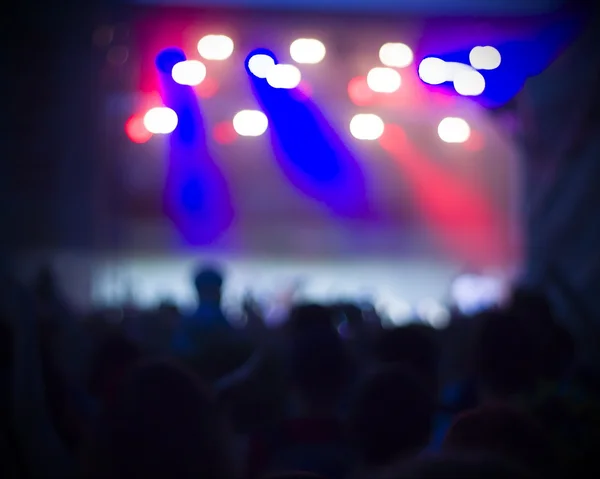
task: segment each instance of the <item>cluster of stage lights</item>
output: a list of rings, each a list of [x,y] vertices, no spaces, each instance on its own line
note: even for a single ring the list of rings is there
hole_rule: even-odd
[[[455,90],[459,94],[463,96],[477,96],[482,94],[486,86],[485,77],[479,72],[482,70],[493,70],[499,67],[501,63],[501,57],[500,53],[496,48],[489,46],[477,46],[470,51],[469,58],[469,65],[457,62],[447,62],[439,58],[433,57],[426,58],[419,64],[418,73],[422,81],[428,84],[435,85],[439,85],[448,82],[452,82]]]
[[[485,81],[479,70],[489,70],[497,68],[501,61],[499,52],[494,47],[475,47],[470,54],[470,65],[448,62],[432,57],[425,58],[419,65],[418,73],[423,82],[434,85],[452,81],[458,94],[472,96],[481,94],[485,88]],[[367,74],[366,81],[369,88],[376,93],[393,93],[401,87],[402,78],[398,70],[413,64],[414,56],[410,47],[402,43],[386,43],[379,49],[379,58],[383,66],[374,67]],[[298,88],[303,78],[299,68],[292,64],[278,63],[268,54],[258,53],[247,59],[248,70],[254,76],[265,80],[272,88],[289,89]],[[170,134],[178,127],[177,113],[168,107],[155,107],[146,112],[142,121],[144,130],[148,133],[148,138],[153,134]],[[233,117],[232,126],[239,136],[256,137],[263,135],[268,130],[268,117],[260,110],[242,110]],[[348,124],[351,135],[359,140],[371,141],[379,139],[385,131],[385,122],[376,114],[362,113],[354,116]],[[234,41],[225,35],[207,35],[198,42],[197,50],[202,59],[210,61],[224,61],[234,53]],[[291,43],[289,51],[293,61],[298,64],[319,64],[327,54],[325,44],[316,39],[301,38]],[[173,65],[171,76],[176,83],[187,86],[198,86],[205,80],[207,73],[206,65],[201,60],[185,60]],[[449,117],[443,119],[438,126],[438,134],[441,140],[448,143],[464,143],[470,136],[470,127],[464,119]]]

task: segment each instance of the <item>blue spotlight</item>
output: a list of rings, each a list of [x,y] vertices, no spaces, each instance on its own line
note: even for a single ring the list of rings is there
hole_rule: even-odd
[[[275,55],[270,50],[258,49],[251,52],[246,59],[245,65],[253,91],[264,112],[269,118],[269,129],[275,158],[281,170],[295,187],[309,197],[327,206],[333,213],[346,218],[365,218],[371,214],[364,176],[359,164],[318,106],[311,99],[298,100],[294,95],[292,90],[274,88],[265,81],[266,74],[260,73],[251,65],[251,59],[261,55],[276,61]]]
[[[272,61],[272,64],[277,64],[278,62],[276,55],[270,50],[263,48],[259,48],[250,52],[247,56],[244,63],[246,71],[249,75],[259,78],[264,78],[264,75],[261,74],[261,70],[266,70],[269,64],[269,57]]]
[[[155,60],[155,65],[159,71],[168,75],[171,75],[171,72],[174,65],[178,63],[186,60],[186,56],[184,52],[180,48],[174,47],[163,49],[158,55]]]

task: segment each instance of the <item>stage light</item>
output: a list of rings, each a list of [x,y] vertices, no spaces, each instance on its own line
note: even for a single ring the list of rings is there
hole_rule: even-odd
[[[451,82],[454,81],[457,75],[467,72],[467,73],[475,71],[471,66],[463,63],[457,62],[445,62],[445,81]]]
[[[302,78],[300,70],[293,65],[285,64],[277,64],[268,71],[266,79],[270,86],[274,88],[291,89],[297,87],[300,83]]]
[[[250,72],[255,76],[263,79],[267,78],[268,73],[275,65],[275,60],[271,56],[264,54],[255,54],[248,59],[247,65]]]
[[[173,67],[178,63],[182,62],[186,60],[186,56],[184,52],[179,48],[175,47],[171,47],[165,49],[158,53],[155,60],[155,64],[158,70],[164,74],[171,75]]]
[[[197,45],[197,49],[200,55],[207,60],[224,60],[230,57],[234,50],[234,43],[232,39],[224,35],[207,35],[200,40]]]
[[[177,114],[172,109],[165,107],[157,107],[151,109],[144,115],[143,122],[144,126],[150,133],[157,134],[168,134],[173,132],[177,126],[178,122]]]
[[[152,133],[148,131],[144,125],[144,121],[142,117],[138,115],[134,115],[128,119],[125,125],[125,130],[127,135],[132,142],[140,144],[144,143],[150,140],[152,136]]]
[[[372,91],[380,93],[392,93],[398,90],[401,85],[401,76],[397,71],[390,68],[377,67],[369,70],[367,77],[367,84]]]
[[[379,55],[380,61],[385,65],[389,67],[404,68],[410,65],[413,61],[414,55],[410,47],[402,43],[386,43],[380,48]]]
[[[359,105],[365,105],[372,101],[374,97],[374,93],[368,86],[366,81],[366,77],[359,76],[361,77],[355,77],[351,79],[348,85],[348,94],[350,99],[354,104]]]
[[[461,95],[466,96],[476,96],[482,94],[486,85],[484,75],[473,69],[461,71],[454,75],[453,82],[455,91]]]
[[[489,46],[477,46],[472,49],[469,55],[469,60],[472,67],[478,70],[492,70],[498,68],[501,63],[501,54],[496,48]]]
[[[467,122],[463,118],[447,117],[440,122],[438,126],[438,134],[441,140],[447,143],[464,143],[469,139],[471,131]]]
[[[268,118],[263,112],[256,110],[242,110],[235,115],[233,119],[233,126],[236,132],[241,136],[255,137],[260,136],[265,133],[268,127]]]
[[[357,114],[352,119],[349,126],[351,134],[357,139],[371,141],[376,140],[381,137],[385,129],[384,121],[379,116],[372,114]]]
[[[321,41],[314,39],[303,38],[293,41],[290,47],[290,55],[295,62],[303,64],[316,64],[322,61],[326,54],[326,49],[324,45]]]
[[[195,60],[185,60],[187,61],[180,62],[174,65],[171,73],[174,81],[179,84],[189,86],[196,86],[202,83],[202,82],[206,77],[206,67],[202,62]]]
[[[438,58],[432,57],[424,58],[419,65],[418,72],[419,76],[423,82],[433,85],[438,85],[448,81],[448,71],[446,62]]]

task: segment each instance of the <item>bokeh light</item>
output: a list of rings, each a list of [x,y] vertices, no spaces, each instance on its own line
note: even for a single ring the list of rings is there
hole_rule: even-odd
[[[398,90],[401,85],[401,76],[397,71],[390,68],[378,67],[372,69],[368,72],[367,79],[367,84],[372,91],[380,93],[392,93]]]
[[[151,109],[144,115],[143,122],[144,126],[150,133],[157,134],[169,134],[173,132],[177,126],[178,122],[178,116],[172,109],[165,107],[157,107]]]
[[[225,60],[231,56],[234,50],[234,43],[232,39],[224,35],[207,35],[200,40],[197,45],[198,52],[205,60]]]
[[[355,104],[359,106],[369,104],[373,99],[374,93],[369,87],[366,80],[366,77],[360,76],[352,78],[348,85],[348,94],[351,101]]]
[[[433,57],[429,57],[424,59],[423,59],[419,65],[418,72],[419,76],[423,82],[433,85],[438,85],[447,81],[448,74],[446,62],[441,59]]]
[[[455,117],[446,117],[438,124],[438,134],[441,140],[447,143],[464,143],[469,139],[471,131],[468,123],[464,119]]]
[[[237,139],[237,134],[231,121],[225,121],[216,124],[213,129],[213,137],[216,142],[220,144],[225,145],[233,143]]]
[[[389,67],[404,68],[410,65],[413,61],[414,55],[411,49],[408,45],[401,43],[386,43],[380,48],[379,55],[380,61],[385,65]]]
[[[501,54],[497,49],[491,46],[477,46],[472,49],[469,55],[469,60],[472,67],[478,70],[493,70],[499,67],[501,63]]]
[[[258,78],[266,79],[270,69],[274,67],[276,63],[274,59],[270,56],[266,54],[254,54],[248,59],[247,66],[249,70],[252,74]]]
[[[130,140],[135,143],[141,144],[145,143],[150,140],[153,135],[148,131],[144,125],[144,118],[140,115],[134,115],[129,118],[125,124],[125,131]]]
[[[374,114],[357,114],[351,119],[349,127],[351,133],[356,139],[361,140],[374,141],[381,137],[385,129],[385,125],[382,119],[378,116]]]
[[[454,75],[453,82],[455,91],[462,96],[476,96],[482,94],[485,89],[486,84],[483,75],[474,69],[462,70]]]
[[[256,110],[242,110],[235,115],[233,119],[233,129],[241,136],[255,137],[260,136],[265,133],[268,127],[268,118],[263,112]]]
[[[289,89],[295,88],[300,84],[302,77],[300,70],[293,65],[287,64],[277,64],[268,71],[266,78],[269,85],[274,88]]]
[[[324,44],[320,41],[316,39],[302,38],[294,41],[290,47],[290,56],[295,62],[303,64],[316,64],[321,62],[324,58],[326,54],[326,49]]]
[[[206,77],[206,68],[204,64],[197,60],[185,60],[187,61],[180,62],[174,65],[171,73],[174,81],[179,84],[190,86],[196,86],[202,83],[202,82]]]

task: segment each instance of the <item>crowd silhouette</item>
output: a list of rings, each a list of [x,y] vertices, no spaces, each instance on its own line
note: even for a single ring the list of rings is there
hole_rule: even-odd
[[[456,314],[447,328],[439,331],[419,322],[388,330],[354,304],[297,304],[290,307],[286,320],[276,327],[266,327],[258,307],[247,300],[244,321],[232,321],[222,312],[221,299],[224,277],[217,267],[202,267],[194,278],[199,304],[193,315],[182,314],[174,304],[164,303],[154,311],[96,311],[83,317],[71,311],[49,269],[44,269],[29,287],[3,274],[0,332],[1,352],[0,473],[2,478],[78,478],[87,479],[183,478],[230,479],[293,478],[350,479],[374,478],[559,477],[597,473],[596,444],[600,444],[600,413],[595,376],[578,362],[578,348],[541,293],[518,288],[505,305],[468,318]]]

